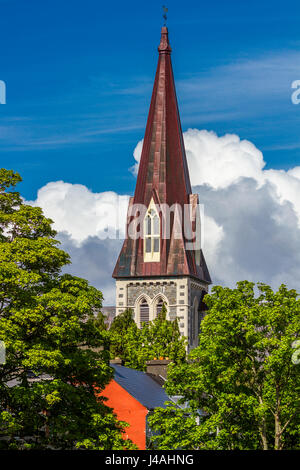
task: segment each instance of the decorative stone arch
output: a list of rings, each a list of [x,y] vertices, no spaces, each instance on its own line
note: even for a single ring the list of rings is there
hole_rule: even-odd
[[[135,319],[136,324],[140,329],[141,325],[141,313],[144,318],[147,310],[145,308],[144,311],[141,311],[141,307],[144,303],[148,305],[148,323],[151,319],[151,299],[147,294],[143,293],[136,299],[134,307]]]
[[[161,303],[165,303],[167,311],[167,317],[169,320],[169,303],[167,298],[163,293],[159,293],[153,298],[151,307],[152,319],[155,319],[157,316],[157,310],[160,299],[163,302]]]

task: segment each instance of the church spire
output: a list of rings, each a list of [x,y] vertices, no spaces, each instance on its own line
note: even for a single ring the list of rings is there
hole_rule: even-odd
[[[161,40],[159,45],[158,50],[160,54],[171,54],[171,48],[169,43],[168,34],[168,30],[166,26],[163,26],[161,32]]]
[[[158,48],[159,56],[149,113],[145,134],[134,199],[135,203],[149,204],[153,191],[157,193],[160,203],[167,203],[172,204],[176,202],[188,204],[187,195],[191,193],[191,188],[185,152],[177,101],[171,59],[171,49],[168,37],[167,27],[163,26],[161,32],[161,40]]]
[[[191,226],[195,221],[195,214],[198,209],[198,196],[192,194],[178,107],[171,60],[171,47],[169,42],[167,26],[163,26],[161,32],[161,40],[158,48],[159,56],[142,151],[134,196],[129,202],[129,211],[138,204],[149,209],[151,218],[155,217],[155,210],[159,211],[164,204],[170,207],[174,205],[180,206],[183,214],[185,206],[192,207]],[[174,218],[170,226],[170,238],[164,238],[161,233],[159,243],[155,238],[151,241],[141,238],[135,239],[128,237],[128,232],[113,274],[114,278],[129,277],[156,276],[180,276],[185,275],[192,276],[207,283],[211,282],[202,253],[186,249],[186,241],[183,226],[181,238],[175,230]],[[154,255],[148,255],[148,248],[155,251]],[[129,216],[128,225],[132,220]]]

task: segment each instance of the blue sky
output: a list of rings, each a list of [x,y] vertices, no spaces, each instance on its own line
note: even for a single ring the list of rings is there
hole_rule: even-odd
[[[157,48],[162,24],[161,13],[162,2],[122,2],[76,1],[0,0],[0,40],[1,48],[0,79],[7,83],[7,105],[0,105],[0,140],[1,166],[19,171],[24,180],[20,188],[25,199],[34,199],[38,189],[50,181],[62,180],[71,183],[81,183],[95,192],[110,190],[128,194],[134,191],[135,178],[127,169],[134,164],[132,153],[138,141],[143,137],[157,61]],[[183,129],[193,128],[213,130],[219,135],[234,133],[254,143],[263,153],[268,168],[287,169],[300,165],[300,107],[291,103],[291,82],[300,78],[300,6],[295,2],[256,0],[249,2],[221,0],[212,2],[168,2],[169,14],[168,22],[174,70]]]

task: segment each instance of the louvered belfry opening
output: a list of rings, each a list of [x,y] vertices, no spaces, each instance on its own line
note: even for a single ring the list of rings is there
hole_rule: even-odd
[[[144,323],[148,324],[149,322],[149,306],[146,300],[144,299],[143,299],[140,305],[140,327]]]

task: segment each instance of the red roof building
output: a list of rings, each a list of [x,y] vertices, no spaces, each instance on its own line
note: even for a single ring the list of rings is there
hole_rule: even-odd
[[[111,361],[111,365],[114,369],[114,378],[105,388],[100,394],[107,398],[106,405],[112,408],[118,419],[129,424],[125,431],[124,438],[128,438],[137,446],[139,450],[145,450],[147,446],[147,441],[151,435],[151,430],[149,427],[147,419],[150,413],[156,408],[161,407],[166,408],[165,403],[171,400],[166,393],[162,386],[165,380],[159,374],[144,372],[122,366],[120,361]],[[166,365],[170,361],[149,361],[149,368],[150,370],[156,367],[160,371],[166,369]]]
[[[164,302],[167,307],[170,320],[178,317],[182,334],[189,338],[189,347],[195,346],[197,341],[199,326],[203,308],[202,298],[207,291],[211,280],[200,245],[200,219],[198,195],[192,193],[183,139],[171,60],[171,47],[169,41],[167,27],[162,27],[161,39],[158,49],[159,57],[143,145],[134,197],[130,198],[127,220],[127,234],[113,273],[116,280],[117,294],[116,315],[129,307],[134,310],[137,324],[154,319]]]

